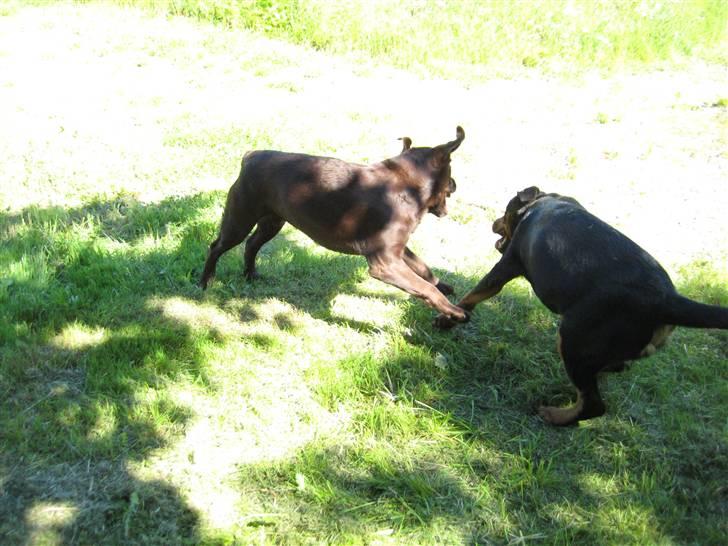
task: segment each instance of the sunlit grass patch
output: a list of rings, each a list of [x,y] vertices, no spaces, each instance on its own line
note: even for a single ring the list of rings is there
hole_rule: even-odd
[[[299,2],[283,0],[266,3],[220,1],[169,3],[153,6],[171,13],[189,16],[235,28],[246,28],[321,50],[370,57],[412,70],[468,79],[479,72],[498,69],[512,73],[519,69],[563,71],[596,67],[611,69],[626,64],[640,64],[693,55],[725,60],[720,47],[725,44],[727,10],[722,2],[714,0],[693,0],[686,2],[629,1],[616,3],[557,0],[522,3],[498,2],[457,2],[442,4],[433,0],[426,0],[413,7],[381,1],[372,2],[354,1],[341,4],[314,0]],[[139,6],[152,6],[145,0],[129,2]]]
[[[59,544],[63,541],[58,529],[63,527],[77,517],[79,508],[71,503],[65,502],[54,503],[52,502],[39,502],[30,509],[26,515],[26,524],[29,528],[30,542],[40,544]]]

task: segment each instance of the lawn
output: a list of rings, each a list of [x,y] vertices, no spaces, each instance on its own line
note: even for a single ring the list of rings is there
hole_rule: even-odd
[[[716,43],[726,44],[724,31],[696,46],[638,57],[573,56],[565,72],[550,49],[526,63],[522,50],[494,60],[461,58],[457,75],[438,60],[456,52],[440,41],[427,63],[405,56],[389,59],[333,36],[327,44],[283,34],[284,24],[247,23],[231,12],[199,11],[205,6],[237,6],[231,2],[170,2],[163,12],[107,3],[34,5],[0,3],[0,463],[0,544],[723,544],[728,533],[728,332],[678,329],[665,350],[601,381],[608,414],[565,430],[546,426],[535,412],[540,403],[567,405],[575,396],[554,348],[558,319],[543,307],[522,279],[479,307],[470,323],[445,333],[432,329],[433,310],[367,275],[365,259],[327,252],[287,225],[258,255],[259,281],[243,279],[241,252],[226,253],[207,292],[195,285],[245,150],[268,148],[328,155],[365,164],[398,154],[405,134],[419,147],[446,143],[460,123],[467,134],[451,165],[458,185],[445,218],[426,217],[411,240],[413,249],[462,295],[499,259],[490,225],[516,191],[530,185],[570,195],[641,244],[665,266],[682,293],[708,303],[728,305],[728,77]],[[447,18],[462,18],[468,3],[452,3]]]

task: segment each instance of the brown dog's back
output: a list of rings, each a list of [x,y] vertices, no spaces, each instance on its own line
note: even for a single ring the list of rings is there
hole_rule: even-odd
[[[336,251],[364,256],[368,261],[370,275],[420,298],[454,320],[465,320],[464,312],[450,303],[444,295],[452,293],[452,287],[440,281],[420,258],[407,247],[408,238],[428,211],[440,217],[447,213],[446,200],[456,187],[450,171],[450,155],[464,140],[464,129],[457,127],[455,140],[430,148],[411,148],[411,139],[403,138],[404,146],[399,155],[371,165],[349,163],[333,158],[265,150],[250,152],[245,155],[240,175],[229,191],[218,237],[211,244],[199,284],[204,289],[215,272],[216,264],[221,255],[248,238],[245,248],[245,276],[256,278],[255,259],[261,247],[278,233],[287,221],[321,245]]]
[[[274,213],[305,233],[318,243],[332,250],[360,255],[364,241],[381,231],[392,219],[395,214],[391,195],[397,191],[391,174],[379,164],[370,166],[352,164],[333,158],[272,151],[255,151],[246,154],[240,176],[231,192],[242,195],[241,199],[254,200],[261,209],[260,214]]]

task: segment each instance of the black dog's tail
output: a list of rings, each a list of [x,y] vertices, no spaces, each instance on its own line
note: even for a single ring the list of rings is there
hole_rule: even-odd
[[[703,304],[689,299],[678,294],[676,294],[668,300],[660,313],[662,323],[680,326],[702,328],[711,328],[728,329],[728,308],[713,305]]]

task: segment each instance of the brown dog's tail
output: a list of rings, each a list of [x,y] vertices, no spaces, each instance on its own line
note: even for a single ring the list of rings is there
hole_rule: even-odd
[[[678,294],[670,299],[660,313],[662,321],[666,324],[689,327],[702,328],[711,328],[728,329],[728,308],[713,305],[703,304],[689,299]]]

